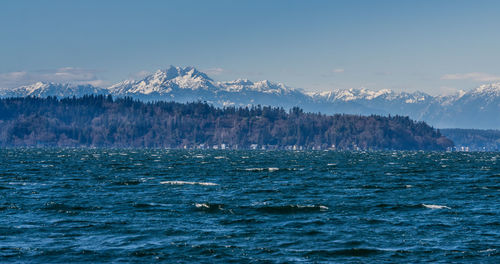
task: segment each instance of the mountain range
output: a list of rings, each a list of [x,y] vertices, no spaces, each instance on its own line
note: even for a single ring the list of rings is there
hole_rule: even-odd
[[[461,128],[500,129],[500,83],[485,84],[469,91],[461,91],[453,95],[443,96],[434,96],[421,92],[397,92],[387,89],[376,91],[365,89],[341,89],[325,92],[307,92],[267,80],[254,82],[246,79],[222,82],[213,80],[206,74],[193,67],[171,67],[160,70],[140,80],[128,80],[103,88],[86,85],[62,84],[38,82],[34,84],[15,88],[0,90],[0,97],[24,97],[28,96],[41,97],[53,96],[60,97],[80,97],[86,94],[109,94],[115,97],[130,97],[144,101],[171,101],[182,102],[203,101],[219,107],[261,105],[279,106],[288,109],[296,105],[309,112],[320,112],[324,114],[345,113],[350,114],[369,115],[373,114],[384,115],[401,115],[408,116],[415,120],[424,121],[438,128]]]

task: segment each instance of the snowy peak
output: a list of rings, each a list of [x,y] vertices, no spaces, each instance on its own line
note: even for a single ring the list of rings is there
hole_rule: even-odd
[[[254,82],[250,81],[247,79],[238,79],[238,80],[226,82],[218,82],[217,84],[221,90],[229,92],[259,92],[268,94],[272,94],[283,95],[292,93],[297,91],[296,90],[281,83],[277,83],[266,80]]]
[[[500,83],[492,83],[490,84],[485,84],[478,87],[469,91],[465,91],[461,90],[451,95],[444,96],[440,96],[436,97],[436,100],[441,102],[442,106],[446,106],[459,103],[463,103],[471,101],[480,101],[484,103],[479,107],[483,107],[485,104],[496,101],[499,101],[500,97]]]
[[[331,91],[322,92],[310,94],[316,98],[323,98],[329,101],[349,101],[360,100],[364,99],[367,100],[371,100],[380,96],[394,93],[393,91],[389,90],[372,91],[364,88],[357,89],[352,88],[348,89],[338,89]]]
[[[225,82],[223,84],[238,86],[245,86],[245,85],[249,86],[254,84],[253,82],[247,79],[237,79],[237,80]]]
[[[19,87],[13,90],[13,92],[21,93],[25,96],[36,96],[36,94],[44,93],[49,91],[51,86],[56,88],[57,84],[41,82],[38,82],[33,84]]]
[[[107,94],[107,91],[104,89],[98,88],[88,84],[86,85],[65,84],[53,83],[42,82],[38,82],[33,84],[19,87],[6,92],[4,96],[9,97],[23,97],[28,96],[41,97],[54,96],[62,98],[62,97],[75,96],[80,97],[84,95],[93,94]]]
[[[206,75],[206,74],[199,71],[193,67],[184,67],[186,68],[170,66],[169,68],[157,71],[141,80],[128,80],[114,85],[108,88],[113,93],[118,95],[137,94],[145,94],[143,95],[156,94],[163,95],[172,92],[175,88],[196,90],[200,89],[205,90],[210,90],[214,88],[213,80]]]
[[[174,78],[181,76],[188,76],[195,79],[203,79],[209,81],[213,81],[212,79],[208,77],[205,73],[199,71],[195,68],[190,66],[184,68],[171,66],[169,68],[164,71],[167,73],[167,78],[171,79]],[[161,73],[161,70],[156,71]]]
[[[325,100],[329,102],[341,101],[346,102],[352,101],[369,100],[373,100],[377,99],[391,101],[397,100],[401,100],[407,103],[415,103],[424,101],[430,98],[430,96],[424,93],[420,92],[411,93],[399,92],[395,92],[388,89],[384,89],[376,91],[370,90],[363,88],[355,89],[354,87],[349,89],[339,89],[331,91],[313,93],[309,93],[309,95],[317,100]]]
[[[482,85],[474,89],[467,93],[468,94],[474,96],[500,96],[500,83],[491,83],[493,84],[488,84]]]
[[[199,71],[193,67],[184,67],[186,68],[170,66],[169,68],[165,69],[161,69],[157,70],[154,74],[148,76],[144,79],[153,83],[160,83],[169,81],[182,83],[182,80],[194,80],[200,82],[210,82],[214,81],[205,74]]]
[[[258,91],[273,93],[285,93],[292,90],[291,88],[285,86],[284,84],[271,82],[267,80],[262,80],[264,81],[259,81],[254,83],[254,88]]]
[[[285,95],[297,91],[281,83],[277,83],[266,80],[263,81],[253,82],[247,79],[239,79],[234,81],[222,82],[215,82],[204,73],[199,71],[193,67],[178,67],[170,66],[169,68],[157,71],[141,80],[128,80],[114,85],[108,88],[112,94],[121,95],[140,95],[147,96],[160,95],[174,97],[176,93],[181,93],[186,94],[190,90],[193,92],[203,92],[203,91],[215,93],[228,92],[232,93],[239,92],[258,92],[266,94]]]

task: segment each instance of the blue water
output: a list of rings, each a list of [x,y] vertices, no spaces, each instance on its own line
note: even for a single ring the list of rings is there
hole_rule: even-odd
[[[156,150],[73,149],[0,149],[0,262],[69,263],[119,262],[270,263],[297,262],[380,263],[441,262],[500,263],[500,153],[379,152],[205,151]]]

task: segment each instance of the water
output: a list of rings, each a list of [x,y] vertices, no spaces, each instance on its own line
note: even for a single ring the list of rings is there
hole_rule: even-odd
[[[0,262],[79,262],[161,262],[230,263],[336,262],[340,263],[379,262],[403,263],[416,262],[455,262],[500,263],[500,153],[378,152],[306,152],[138,150],[92,149],[0,149]]]

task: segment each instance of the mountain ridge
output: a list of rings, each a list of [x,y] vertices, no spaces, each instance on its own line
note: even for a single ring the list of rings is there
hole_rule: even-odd
[[[127,96],[144,101],[175,101],[179,102],[204,101],[216,106],[224,107],[231,106],[271,105],[287,108],[298,106],[309,112],[321,112],[327,114],[343,113],[365,115],[377,114],[386,115],[405,115],[417,120],[424,121],[439,128],[481,128],[500,129],[500,118],[496,113],[500,112],[500,83],[485,84],[468,91],[460,91],[452,95],[445,95],[433,96],[423,92],[398,92],[387,89],[375,91],[364,88],[336,89],[331,91],[317,92],[307,92],[278,83],[266,80],[253,82],[247,79],[239,79],[232,81],[215,81],[206,74],[193,67],[179,67],[171,66],[165,69],[161,69],[139,80],[126,80],[112,85],[106,88],[101,88],[90,85],[83,85],[48,83],[41,82],[4,91],[0,93],[0,97],[21,97],[30,96],[43,97],[52,96],[61,97],[82,96],[86,94],[110,94],[116,97],[123,97]]]

